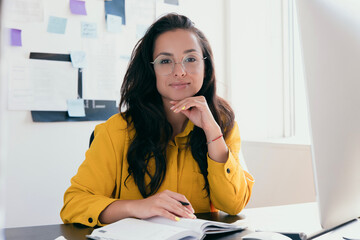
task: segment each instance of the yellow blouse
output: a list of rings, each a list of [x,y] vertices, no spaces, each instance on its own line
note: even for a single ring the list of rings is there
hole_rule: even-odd
[[[95,129],[95,136],[91,146],[86,153],[86,158],[79,168],[77,173],[71,180],[71,185],[64,194],[64,205],[60,214],[64,223],[79,223],[90,226],[102,225],[98,218],[100,214],[108,205],[117,200],[141,199],[142,197],[132,177],[128,177],[125,187],[124,182],[128,175],[127,152],[135,131],[133,127],[128,127],[127,122],[118,113],[104,123],[97,125]],[[229,155],[226,163],[219,163],[207,158],[208,164],[208,177],[210,192],[210,196],[207,196],[207,192],[203,189],[205,181],[197,163],[192,156],[190,148],[185,147],[189,133],[194,129],[193,122],[189,121],[184,131],[176,136],[174,140],[169,143],[167,149],[167,169],[165,178],[158,192],[169,190],[183,194],[191,203],[196,213],[211,211],[211,203],[215,208],[231,214],[237,214],[243,209],[249,200],[253,184],[253,179],[251,175],[242,169],[239,162],[238,155],[240,148],[240,140],[238,128],[236,123],[225,140],[229,150]],[[149,162],[149,171],[154,170],[154,161]],[[149,182],[149,177],[144,181]]]

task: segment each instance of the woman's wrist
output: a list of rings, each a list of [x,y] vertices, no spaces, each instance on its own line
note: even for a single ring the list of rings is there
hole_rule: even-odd
[[[213,141],[214,139],[218,139],[220,137],[221,139],[222,135],[222,132],[219,126],[217,125],[211,128],[207,131],[205,131],[206,138],[206,142],[208,143]]]

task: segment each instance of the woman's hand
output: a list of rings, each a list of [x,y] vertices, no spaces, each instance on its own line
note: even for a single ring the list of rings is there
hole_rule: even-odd
[[[209,108],[204,96],[197,96],[193,97],[186,98],[180,101],[169,101],[173,105],[170,109],[176,113],[180,112],[186,116],[195,125],[203,129],[205,133],[206,133],[212,129],[220,128],[219,127],[212,114]]]
[[[104,209],[101,213],[99,217],[100,222],[104,224],[109,224],[124,218],[130,217],[134,217],[144,219],[156,216],[162,216],[170,219],[176,221],[180,220],[179,217],[186,218],[197,218],[194,214],[194,210],[189,202],[184,195],[174,192],[166,190],[145,199],[133,200],[118,200],[112,203]],[[190,204],[188,205],[182,205],[179,201]]]
[[[168,218],[172,220],[178,220],[178,217],[187,218],[196,218],[194,214],[194,210],[189,202],[184,195],[168,190],[163,191],[152,196],[145,199],[137,200],[133,207],[133,211],[134,217],[141,218],[147,218],[155,216],[162,216]],[[179,201],[187,203],[190,205],[183,205]]]
[[[206,136],[209,156],[211,159],[217,162],[224,163],[228,160],[228,149],[222,134],[221,128],[220,127],[215,120],[209,108],[206,100],[204,96],[196,96],[192,97],[186,98],[180,101],[169,101],[173,105],[170,109],[174,112],[177,113],[181,112],[183,114],[195,125],[203,129]]]

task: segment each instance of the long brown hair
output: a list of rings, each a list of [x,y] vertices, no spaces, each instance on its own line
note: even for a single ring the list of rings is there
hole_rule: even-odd
[[[166,117],[161,96],[158,92],[156,86],[156,79],[154,69],[150,63],[153,59],[154,44],[158,36],[168,31],[173,31],[177,29],[183,29],[194,33],[198,39],[203,53],[203,57],[207,57],[205,61],[205,71],[203,84],[200,90],[196,95],[201,95],[205,97],[209,107],[216,121],[219,125],[225,137],[232,128],[234,121],[234,114],[231,108],[227,102],[216,95],[216,82],[212,50],[207,39],[201,31],[195,27],[192,21],[185,16],[171,13],[162,17],[152,24],[143,37],[137,44],[133,50],[131,58],[121,89],[121,99],[120,106],[127,109],[122,115],[127,122],[129,126],[133,125],[136,133],[130,145],[127,156],[127,160],[129,165],[128,172],[128,177],[132,175],[137,186],[141,194],[145,198],[157,192],[163,181],[166,173],[166,149],[173,132],[172,128]],[[208,173],[207,168],[207,149],[205,133],[201,128],[195,126],[193,130],[190,134],[188,145],[190,146],[193,157],[198,164],[206,182],[204,188],[209,194],[209,184],[207,178]],[[151,158],[155,159],[156,170],[153,176],[148,170],[148,163]],[[147,186],[145,183],[145,177],[147,174],[151,180]]]

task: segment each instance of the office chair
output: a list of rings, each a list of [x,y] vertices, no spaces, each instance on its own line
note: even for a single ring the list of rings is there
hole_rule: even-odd
[[[94,138],[94,131],[92,131],[89,141],[89,149]]]

